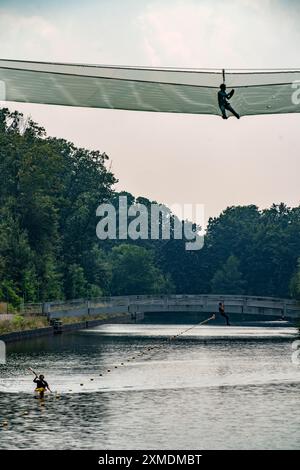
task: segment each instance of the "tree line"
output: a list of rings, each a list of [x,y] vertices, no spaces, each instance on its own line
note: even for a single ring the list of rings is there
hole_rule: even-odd
[[[218,216],[209,220],[203,249],[196,251],[186,251],[185,246],[186,239],[178,240],[171,235],[170,240],[99,240],[96,236],[96,209],[100,203],[111,202],[117,207],[118,195],[127,195],[128,205],[139,202],[149,206],[153,202],[143,197],[135,197],[129,193],[118,193],[113,189],[117,180],[109,168],[106,153],[78,148],[71,142],[47,136],[45,130],[29,119],[25,120],[21,113],[0,109],[0,301],[6,301],[16,306],[23,302],[35,302],[63,299],[97,297],[103,295],[157,294],[200,294],[211,293],[293,297],[300,298],[300,207],[290,208],[283,204],[275,204],[264,210],[260,210],[255,205],[228,207]],[[168,221],[161,218],[160,226]],[[175,217],[171,215],[171,227]]]

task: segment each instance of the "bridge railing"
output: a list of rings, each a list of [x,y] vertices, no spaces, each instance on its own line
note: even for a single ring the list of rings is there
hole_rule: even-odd
[[[31,303],[25,304],[21,310],[25,315],[49,315],[50,312],[72,312],[76,315],[89,313],[97,310],[106,309],[110,310],[114,308],[120,310],[128,311],[132,308],[140,306],[141,310],[146,305],[157,309],[161,307],[165,309],[173,306],[180,307],[199,307],[200,310],[207,308],[213,311],[217,311],[219,301],[224,301],[226,307],[231,308],[235,311],[249,312],[260,309],[260,313],[264,313],[264,309],[273,309],[285,315],[292,313],[300,312],[300,308],[299,304],[291,299],[253,296],[242,296],[206,294],[204,295],[188,295],[178,294],[176,295],[139,295],[103,297],[88,299],[78,299],[39,303]]]

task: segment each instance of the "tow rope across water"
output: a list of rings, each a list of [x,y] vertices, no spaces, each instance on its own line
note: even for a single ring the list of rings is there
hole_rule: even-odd
[[[192,326],[181,331],[177,334],[167,338],[164,343],[158,346],[154,346],[145,348],[137,353],[118,365],[113,366],[114,369],[116,369],[120,366],[125,366],[127,363],[132,361],[139,357],[141,357],[149,354],[153,351],[157,351],[165,347],[165,343],[168,342],[173,341],[187,332],[210,321],[215,319],[215,314],[203,321],[199,322]],[[7,428],[9,423],[8,419],[4,419],[0,424],[0,428]],[[103,377],[105,373],[110,373],[113,369],[107,369],[98,375]],[[24,417],[30,413],[25,410],[20,415]],[[60,399],[60,395],[56,391],[55,398]],[[94,378],[90,378],[90,381],[94,381]],[[84,386],[84,383],[81,383],[80,386]],[[41,400],[41,404],[43,404],[43,400]],[[68,390],[71,391],[73,390]]]
[[[163,343],[162,345],[145,348],[138,352],[133,356],[132,356],[123,362],[119,363],[119,364],[112,367],[116,369],[120,366],[125,366],[125,364],[134,360],[139,357],[149,354],[152,351],[157,351],[165,347],[165,343]],[[175,340],[182,335],[187,332],[210,321],[215,319],[215,314],[213,314],[213,315],[203,321],[199,322],[192,326],[183,330],[176,335],[174,335],[166,339],[165,341],[168,342]],[[105,373],[109,373],[113,370],[111,369],[106,369],[104,372],[99,374],[99,376],[103,376]],[[83,383],[79,385],[83,386]]]

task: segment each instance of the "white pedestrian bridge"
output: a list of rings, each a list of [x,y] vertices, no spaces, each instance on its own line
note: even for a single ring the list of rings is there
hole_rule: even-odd
[[[92,315],[104,313],[130,313],[133,315],[138,314],[140,318],[145,314],[149,317],[150,313],[161,314],[163,320],[163,314],[168,313],[201,313],[210,314],[218,312],[218,305],[220,301],[224,302],[226,314],[235,315],[258,315],[280,319],[293,319],[300,318],[300,302],[289,299],[267,297],[224,295],[132,295],[130,296],[124,296],[104,297],[93,299],[79,299],[68,301],[50,302],[39,304],[38,310],[42,313],[50,318],[57,318],[65,316],[71,316]],[[25,310],[30,311],[30,305],[27,305]],[[37,305],[33,307],[36,309]]]

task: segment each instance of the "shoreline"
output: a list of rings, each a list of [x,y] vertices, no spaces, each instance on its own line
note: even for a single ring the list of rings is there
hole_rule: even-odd
[[[123,314],[112,317],[108,316],[107,318],[103,319],[94,319],[70,323],[62,324],[58,332],[54,326],[52,326],[23,330],[6,333],[0,335],[0,341],[3,341],[7,343],[14,342],[44,336],[48,336],[65,333],[79,329],[85,329],[103,324],[124,323],[131,323],[135,322],[135,320],[130,313],[125,313]]]

